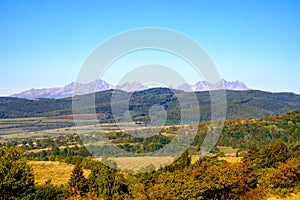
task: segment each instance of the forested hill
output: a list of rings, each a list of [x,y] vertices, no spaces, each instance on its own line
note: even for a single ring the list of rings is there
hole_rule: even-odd
[[[172,90],[165,88],[155,88],[131,93],[118,90],[111,90],[95,93],[96,112],[101,114],[101,122],[112,122],[113,118],[111,112],[111,96],[116,93],[120,98],[120,104],[126,97],[130,97],[129,110],[134,120],[138,120],[145,121],[149,120],[149,108],[155,104],[161,104],[168,112],[167,122],[171,124],[175,124],[180,122],[180,105],[177,97],[185,97],[185,99],[189,99],[190,93],[177,90]],[[227,110],[227,119],[233,119],[238,117],[243,118],[257,118],[269,115],[283,114],[291,111],[292,110],[300,110],[300,95],[289,93],[273,93],[254,90],[242,91],[236,91],[226,90]],[[0,97],[0,118],[19,118],[28,117],[51,116],[68,115],[72,114],[72,98],[54,99],[43,99],[31,100],[7,97]],[[210,113],[211,105],[209,92],[196,92],[201,112],[201,117],[200,121],[205,121],[210,120]],[[79,98],[83,98],[87,95],[76,97]]]

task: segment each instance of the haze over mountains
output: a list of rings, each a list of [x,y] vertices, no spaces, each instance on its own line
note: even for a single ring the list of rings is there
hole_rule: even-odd
[[[131,92],[144,90],[149,88],[147,86],[143,85],[138,81],[130,83],[123,83],[125,84],[115,86],[110,84],[103,80],[96,80],[86,84],[73,82],[63,87],[59,87],[38,89],[32,89],[24,91],[20,93],[11,95],[11,97],[25,98],[28,99],[49,98],[53,98],[57,99],[61,98],[70,97],[74,95],[74,91],[76,88],[76,94],[80,94],[80,95],[109,90],[112,89],[117,89],[122,90],[127,92]],[[192,85],[186,83],[172,89],[176,89],[188,92],[193,91],[201,91],[216,90],[224,88],[226,90],[250,90],[243,82],[239,81],[227,81],[223,79],[219,83],[211,84],[205,81],[200,81]]]

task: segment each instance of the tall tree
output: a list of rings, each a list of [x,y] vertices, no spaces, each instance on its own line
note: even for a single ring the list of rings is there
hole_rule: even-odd
[[[101,197],[105,199],[120,199],[120,196],[124,195],[128,193],[128,187],[124,182],[124,176],[121,174],[117,173],[117,171],[113,168],[106,166],[101,163],[93,168],[90,175],[88,179],[91,193],[97,197]]]
[[[26,197],[33,196],[34,192],[34,177],[32,171],[30,167],[27,163],[23,150],[18,148],[10,147],[11,148],[2,147],[0,150],[0,199],[18,199]]]
[[[177,170],[183,170],[185,168],[190,166],[191,164],[191,156],[189,154],[188,150],[187,150],[183,152],[180,157],[176,159],[173,163],[168,166],[167,165],[164,169],[171,172]]]
[[[251,141],[248,146],[247,150],[247,154],[244,157],[244,161],[250,161],[252,163],[259,158],[259,150],[258,145],[255,141]]]
[[[69,180],[68,184],[70,188],[70,192],[74,195],[79,196],[85,196],[88,190],[88,185],[87,180],[84,176],[83,174],[83,170],[81,166],[77,163],[76,163],[71,175],[70,179]]]

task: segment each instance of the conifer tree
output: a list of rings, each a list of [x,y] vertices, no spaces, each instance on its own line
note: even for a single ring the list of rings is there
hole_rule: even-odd
[[[88,188],[87,179],[85,178],[83,174],[83,170],[81,166],[77,163],[76,163],[71,175],[70,179],[69,180],[68,184],[70,188],[70,191],[73,195],[78,196],[85,196],[86,192],[87,194]]]

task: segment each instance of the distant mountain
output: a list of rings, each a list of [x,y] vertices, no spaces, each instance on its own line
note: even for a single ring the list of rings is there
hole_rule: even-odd
[[[118,89],[129,92],[141,91],[142,90],[148,89],[149,88],[145,86],[140,83],[141,82],[136,81],[135,82],[129,83],[128,82],[121,85],[116,86],[115,88]]]
[[[185,91],[202,91],[217,90],[221,89],[230,90],[249,90],[249,89],[243,82],[239,81],[227,81],[223,79],[221,81],[214,84],[209,83],[205,81],[200,81],[193,85],[188,85],[190,84],[185,83],[177,87],[177,89]]]
[[[57,99],[62,98],[69,97],[74,95],[74,91],[76,88],[76,93],[79,94],[87,94],[95,92],[103,91],[111,89],[115,88],[114,87],[106,82],[107,81],[100,80],[96,80],[86,84],[73,82],[63,87],[48,88],[38,89],[32,89],[24,91],[20,93],[11,95],[11,97],[25,98],[28,99],[49,98],[53,98]]]
[[[139,91],[144,90],[149,88],[143,85],[138,81],[130,83],[123,83],[125,84],[115,86],[110,84],[103,80],[96,80],[86,84],[73,82],[63,87],[48,88],[40,89],[32,89],[24,91],[20,93],[11,95],[11,97],[25,98],[28,99],[49,98],[60,99],[58,98],[72,97],[76,91],[76,95],[81,95],[113,89],[117,89],[129,92]],[[205,81],[200,81],[193,85],[188,85],[190,84],[185,83],[174,89],[185,91],[200,91],[217,90],[223,88],[227,90],[249,90],[249,88],[243,83],[239,81],[230,82],[223,79],[219,83],[211,84]],[[77,90],[74,92],[75,88]]]

